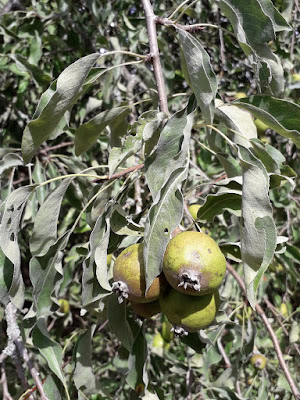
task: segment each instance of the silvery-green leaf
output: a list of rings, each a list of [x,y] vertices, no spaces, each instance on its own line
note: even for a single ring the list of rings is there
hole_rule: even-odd
[[[14,266],[10,261],[4,254],[0,247],[0,304],[5,305],[10,301],[9,296],[9,291],[11,284],[13,278]]]
[[[160,273],[162,269],[162,262],[166,247],[170,239],[170,235],[179,224],[182,218],[183,208],[183,199],[181,191],[179,189],[181,182],[187,177],[188,163],[186,166],[174,170],[156,197],[149,211],[145,225],[143,254],[145,266],[146,288],[148,290],[154,280]]]
[[[279,57],[271,51],[267,45],[262,45],[256,48],[256,52],[254,58],[254,64],[256,64],[256,72],[258,79],[258,85],[262,93],[271,95],[279,97],[283,96],[285,86],[284,73],[282,65]]]
[[[211,65],[209,56],[199,41],[186,31],[179,29],[177,29],[180,45],[183,51],[191,86],[203,115],[206,122],[210,124],[213,122],[214,106],[214,101],[217,90],[217,80]]]
[[[265,149],[264,145],[260,140],[256,139],[252,140],[251,139],[252,150],[253,154],[263,163],[268,173],[280,172],[280,166]],[[283,156],[283,160],[285,160],[284,158]]]
[[[147,360],[147,343],[143,331],[143,327],[141,327],[138,333],[135,338],[129,357],[129,371],[125,380],[132,389],[136,389],[140,385],[145,386],[144,376],[147,372],[146,364]]]
[[[228,132],[229,136],[231,137],[234,143],[241,145],[245,147],[250,147],[250,139],[257,138],[257,130],[252,118],[251,114],[247,111],[241,110],[233,105],[224,103],[220,100],[216,99],[215,103],[216,107],[215,112],[215,116],[222,124],[231,129],[238,132],[236,133],[229,130]]]
[[[67,232],[64,236],[60,238],[56,243],[51,246],[46,254],[42,256],[34,256],[30,262],[30,277],[33,287],[33,300],[37,317],[45,317],[52,314],[56,307],[53,308],[53,300],[57,297],[59,290],[59,286],[62,280],[63,276],[62,262],[63,256],[63,250],[67,244],[70,232]]]
[[[60,380],[65,386],[65,379],[62,370],[62,349],[60,345],[56,342],[51,339],[44,319],[39,319],[36,324],[33,330],[32,335],[32,339],[33,343],[39,350],[42,355],[45,359],[48,365],[51,370]]]
[[[76,129],[75,134],[75,152],[77,156],[88,150],[97,140],[104,129],[107,126],[111,123],[116,119],[125,119],[130,112],[130,108],[126,106],[122,106],[124,107],[113,108],[109,110],[101,112],[87,122],[81,125]]]
[[[62,181],[52,192],[50,192],[46,199],[42,204],[35,218],[33,231],[32,235],[30,239],[30,250],[33,255],[37,255],[41,256],[46,254],[52,244],[56,241],[57,237],[57,228],[59,215],[62,201],[64,197],[66,191],[73,178],[67,178]]]
[[[300,147],[300,106],[289,101],[278,99],[268,96],[251,96],[251,97],[235,101],[234,104],[239,107],[249,111],[257,118],[267,125],[277,133],[292,140],[299,149]]]
[[[17,240],[20,222],[24,208],[29,197],[35,187],[33,186],[25,186],[17,189],[8,196],[3,206],[4,210],[0,227],[0,246],[4,254],[11,262],[14,266],[13,278],[10,287],[9,292],[12,302],[18,307],[22,307],[24,299],[24,285],[20,268],[21,264],[20,250]]]
[[[30,161],[41,144],[50,137],[63,117],[66,111],[70,109],[76,101],[80,91],[89,72],[99,56],[99,53],[94,53],[78,60],[66,68],[57,79],[56,90],[37,118],[29,122],[24,131],[22,141],[22,152],[25,163],[31,162]]]
[[[17,67],[21,70],[26,71],[30,74],[37,86],[44,86],[50,83],[51,82],[51,78],[46,72],[30,62],[28,59],[20,54],[15,53],[9,56],[15,61]]]
[[[237,243],[222,243],[219,245],[222,252],[226,258],[240,263],[241,261],[242,263],[241,254],[241,245],[238,241]]]
[[[109,240],[110,230],[110,220],[108,212],[103,213],[105,214],[100,215],[96,221],[95,225],[92,232],[90,236],[89,245],[89,252],[87,256],[85,261],[89,266],[89,270],[92,270],[95,262],[96,266],[96,270],[95,271],[97,279],[101,287],[107,291],[111,291],[111,287],[108,281],[107,251],[108,244]]]
[[[144,228],[141,226],[135,223],[127,217],[126,213],[123,210],[121,206],[117,204],[115,207],[114,211],[111,216],[110,222],[112,231],[119,235],[133,235],[142,236],[143,234]]]
[[[5,154],[3,158],[0,161],[0,175],[7,169],[14,167],[20,166],[24,164],[22,159],[18,154],[12,153],[7,153],[9,154]]]
[[[93,371],[92,350],[92,341],[96,326],[92,325],[87,331],[80,335],[76,343],[73,356],[75,361],[74,380],[75,385],[78,390],[82,390],[87,396],[92,394],[96,392],[100,389],[99,384],[97,380]]]
[[[260,279],[268,266],[272,260],[276,246],[276,230],[272,214],[272,209],[268,195],[269,183],[269,178],[266,170],[262,162],[258,159],[245,148],[239,147],[239,156],[243,172],[242,216],[241,241],[241,249],[248,300],[253,308],[256,302],[256,294]]]
[[[275,40],[275,32],[281,30],[290,30],[290,27],[284,19],[273,6],[270,0],[250,0],[246,2],[235,0],[220,0],[220,6],[221,10],[230,21],[233,27],[240,45],[247,56],[253,55],[252,61],[256,66],[258,82],[262,90],[274,95],[282,95],[284,87],[283,88],[284,81],[283,70],[279,60],[271,51],[268,47],[268,42]]]
[[[35,163],[34,170],[32,174],[32,178],[34,183],[39,184],[45,181],[46,180],[45,175],[45,170],[38,158],[36,158]],[[40,205],[43,203],[46,197],[47,193],[48,193],[47,188],[44,184],[43,186],[41,186],[36,189],[36,193],[37,199]]]
[[[49,400],[63,400],[64,398],[65,391],[63,386],[60,380],[58,379],[56,375],[52,373],[52,374],[47,375],[47,378],[43,385],[44,391]]]
[[[145,172],[147,183],[151,192],[153,199],[155,198],[157,194],[174,170],[184,165],[189,144],[194,115],[194,102],[191,100],[187,107],[173,115],[162,130],[156,149],[145,161]]]
[[[240,216],[241,214],[241,200],[242,200],[240,191],[227,189],[225,192],[221,192],[216,194],[208,195],[205,202],[198,211],[197,216],[197,220],[203,221],[212,222],[215,216],[222,214],[226,210],[235,215]]]
[[[134,340],[133,334],[129,324],[126,317],[127,310],[126,309],[126,301],[123,301],[120,305],[117,297],[114,293],[110,295],[108,306],[108,318],[111,331],[115,334],[125,348],[130,352],[131,352],[132,347]]]
[[[229,154],[221,153],[217,153],[216,156],[222,165],[225,171],[228,178],[234,177],[236,176],[240,176],[242,172],[241,173],[241,168],[237,160],[230,155]]]

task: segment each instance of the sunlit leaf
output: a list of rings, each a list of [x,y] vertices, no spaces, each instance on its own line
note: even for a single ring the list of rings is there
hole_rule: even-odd
[[[95,53],[82,58],[77,61],[66,68],[57,79],[56,90],[40,113],[37,119],[30,121],[24,130],[22,142],[22,152],[25,164],[30,161],[41,144],[50,137],[63,117],[66,111],[70,110],[70,109],[76,101],[83,84],[88,73],[99,56],[99,54]]]

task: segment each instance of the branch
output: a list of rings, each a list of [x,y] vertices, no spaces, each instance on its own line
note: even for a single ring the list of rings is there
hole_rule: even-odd
[[[21,333],[17,323],[16,315],[17,309],[14,304],[10,302],[7,306],[5,311],[7,324],[7,333],[9,342],[7,348],[10,346],[11,348],[15,346],[20,354],[27,365],[34,381],[41,396],[41,400],[49,400],[47,396],[45,395],[42,383],[40,379],[39,374],[33,365],[29,357],[27,350],[24,346],[21,337]]]
[[[112,175],[111,176],[107,175],[98,179],[96,179],[90,182],[98,182],[104,180],[109,180],[118,179],[134,171],[137,171],[145,166],[144,165],[143,163],[141,164],[137,164],[139,165],[128,168],[123,171],[116,173]]]
[[[283,353],[282,353],[278,339],[265,313],[259,304],[255,304],[255,309],[257,313],[261,318],[270,335],[272,341],[280,364],[283,371],[289,384],[293,394],[296,400],[300,400],[300,394],[292,377],[283,357]],[[242,279],[231,265],[227,262],[226,266],[228,271],[231,273],[238,283],[242,290],[245,297],[246,297],[246,287]]]
[[[142,0],[142,3],[146,17],[147,28],[149,40],[150,52],[153,65],[154,73],[158,92],[158,96],[159,100],[160,110],[168,115],[169,114],[166,91],[163,75],[162,69],[160,61],[156,29],[156,20],[157,18],[154,13],[151,5],[150,0]]]

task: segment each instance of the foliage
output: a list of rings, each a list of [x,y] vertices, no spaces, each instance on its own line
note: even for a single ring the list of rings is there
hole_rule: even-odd
[[[293,379],[299,379],[299,289],[297,285],[300,259],[299,192],[299,160],[298,156],[300,119],[299,83],[292,76],[300,73],[299,6],[292,1],[271,0],[205,0],[183,4],[173,1],[152,1],[157,20],[157,37],[169,110],[162,110],[153,62],[149,53],[149,39],[142,1],[110,1],[31,0],[0,16],[1,53],[0,60],[0,120],[2,129],[0,155],[1,192],[0,203],[0,308],[1,362],[6,358],[0,393],[8,399],[5,389],[17,400],[27,389],[16,376],[15,358],[4,356],[10,343],[8,304],[12,302],[18,309],[17,319],[21,332],[20,338],[39,370],[45,393],[49,399],[206,399],[291,399],[291,389],[278,362],[273,344],[259,315],[253,310],[258,302],[265,308]],[[178,226],[183,230],[208,230],[228,260],[245,282],[249,304],[245,301],[237,281],[229,272],[220,288],[221,306],[213,326],[181,338],[171,338],[167,346],[153,346],[153,337],[161,332],[166,317],[162,314],[143,321],[137,320],[128,303],[120,303],[111,289],[113,262],[124,248],[143,240],[146,284],[148,289],[161,270],[164,253],[173,232]],[[268,359],[266,369],[256,370],[250,363],[251,356],[260,352]],[[257,118],[270,127],[258,139],[253,117]],[[23,380],[33,389],[36,383],[26,365]],[[71,312],[64,314],[59,311],[61,298],[68,300]],[[196,222],[188,211],[188,205],[199,203]],[[234,99],[237,92],[244,92],[247,97]],[[112,264],[106,259],[112,253]]]

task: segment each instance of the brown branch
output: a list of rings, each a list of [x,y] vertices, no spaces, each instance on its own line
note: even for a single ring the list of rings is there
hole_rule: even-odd
[[[168,115],[169,113],[167,99],[166,91],[160,59],[157,39],[156,26],[156,20],[157,18],[153,11],[152,4],[151,6],[150,0],[142,0],[143,7],[146,17],[146,21],[149,40],[150,53],[153,65],[154,73],[155,78],[158,92],[158,96],[159,100],[160,110]]]
[[[144,166],[143,162],[142,164],[137,164],[139,165],[128,168],[123,171],[116,173],[110,176],[108,175],[104,177],[90,181],[93,182],[98,182],[104,180],[109,180],[118,179],[128,174],[129,173],[142,169]]]
[[[267,298],[265,295],[263,299],[270,310],[277,320],[283,331],[287,337],[289,337],[289,333],[278,316],[276,308]],[[300,351],[299,346],[295,343],[292,344],[296,351],[297,351],[298,355],[300,355]]]
[[[217,343],[220,353],[222,356],[225,362],[225,366],[226,368],[230,368],[231,367],[231,363],[226,353],[222,343],[221,340],[221,338],[220,337],[217,341]]]
[[[54,150],[69,146],[70,145],[74,145],[74,142],[66,142],[56,145],[48,147],[46,147],[44,148],[39,150],[39,153],[46,155],[47,155],[48,152]]]
[[[292,377],[283,357],[283,353],[282,353],[278,339],[265,313],[259,304],[255,304],[255,309],[257,313],[261,318],[264,324],[268,331],[274,346],[275,351],[277,355],[280,365],[284,373],[289,384],[293,394],[296,400],[300,400],[300,394]],[[226,266],[228,270],[233,276],[236,280],[241,288],[246,298],[246,287],[242,279],[231,265],[227,262]]]

